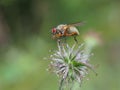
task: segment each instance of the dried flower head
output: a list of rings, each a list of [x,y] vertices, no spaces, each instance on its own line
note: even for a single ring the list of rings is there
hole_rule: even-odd
[[[55,51],[54,54],[53,54],[50,56],[51,64],[50,66],[52,66],[54,72],[59,76],[60,80],[60,85],[59,90],[63,90],[64,86],[69,86],[71,83],[73,86],[74,82],[78,82],[81,86],[82,81],[86,74],[88,74],[88,69],[90,69],[94,71],[94,69],[92,65],[90,64],[89,63],[89,58],[91,55],[85,53],[84,49],[82,48],[83,46],[83,44],[80,45],[76,44],[78,45],[74,44],[71,48],[68,44],[66,44],[59,42],[58,43],[58,50]]]

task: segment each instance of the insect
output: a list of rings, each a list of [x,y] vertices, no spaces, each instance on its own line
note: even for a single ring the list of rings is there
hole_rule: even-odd
[[[77,28],[75,27],[80,26],[84,24],[83,22],[78,22],[80,23],[66,24],[61,24],[56,27],[52,29],[52,34],[54,39],[59,39],[63,37],[73,36],[75,41],[78,43],[77,39],[76,38],[77,35],[79,35],[79,32]]]

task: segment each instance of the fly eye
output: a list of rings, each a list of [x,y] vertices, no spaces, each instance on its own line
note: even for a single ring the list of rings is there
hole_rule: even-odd
[[[53,35],[55,32],[56,34],[56,29],[54,27],[52,30]]]

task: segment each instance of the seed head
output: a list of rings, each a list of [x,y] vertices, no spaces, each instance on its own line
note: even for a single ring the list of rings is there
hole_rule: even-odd
[[[93,66],[89,63],[89,58],[91,55],[85,53],[85,51],[83,47],[84,46],[83,44],[79,45],[74,44],[71,48],[68,44],[59,43],[58,41],[58,50],[55,51],[50,57],[51,62],[50,66],[53,68],[53,72],[57,74],[57,75],[60,79],[60,85],[59,90],[63,90],[64,87],[62,87],[68,85],[68,87],[71,83],[74,84],[74,82],[78,82],[81,85],[83,79],[86,75],[87,73],[88,75],[88,69],[90,69],[94,71],[94,70]]]

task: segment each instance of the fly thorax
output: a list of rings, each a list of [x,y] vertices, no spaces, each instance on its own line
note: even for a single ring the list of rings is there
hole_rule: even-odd
[[[64,34],[64,32],[63,27],[67,26],[65,24],[61,24],[56,27],[58,33]]]
[[[65,24],[61,24],[57,26],[56,29],[60,30],[65,26],[67,26]]]

